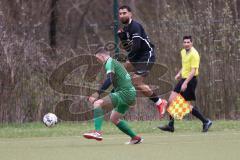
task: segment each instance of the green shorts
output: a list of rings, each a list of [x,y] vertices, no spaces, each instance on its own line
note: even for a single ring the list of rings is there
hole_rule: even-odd
[[[129,106],[134,105],[136,98],[136,91],[134,87],[131,89],[127,90],[119,91],[112,93],[110,93],[110,97],[113,105],[114,106],[114,110],[118,112],[118,113],[125,114],[126,112],[129,108]]]

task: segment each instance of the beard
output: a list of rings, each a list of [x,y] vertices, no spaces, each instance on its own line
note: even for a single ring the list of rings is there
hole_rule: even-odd
[[[121,20],[122,24],[128,24],[130,20],[130,18],[122,18]]]

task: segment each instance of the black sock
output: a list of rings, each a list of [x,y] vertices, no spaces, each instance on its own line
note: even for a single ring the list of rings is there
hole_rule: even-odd
[[[159,97],[154,93],[148,98],[151,100],[155,103],[159,100]]]
[[[174,119],[170,114],[169,118],[170,118],[168,125],[168,126],[173,127],[174,127]]]
[[[201,111],[198,111],[196,107],[193,107],[192,112],[191,113],[196,117],[202,121],[202,123],[205,123],[209,121],[202,115],[203,114],[199,112]]]

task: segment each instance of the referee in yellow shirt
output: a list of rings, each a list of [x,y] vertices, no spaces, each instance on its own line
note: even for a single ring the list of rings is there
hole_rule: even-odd
[[[192,38],[191,36],[184,36],[183,39],[183,49],[181,50],[182,66],[181,70],[178,73],[175,77],[176,80],[179,80],[174,90],[171,94],[168,101],[169,105],[175,97],[180,93],[185,99],[187,101],[195,101],[196,99],[195,95],[195,91],[197,84],[197,79],[199,72],[200,57],[197,50],[193,47]],[[212,121],[204,117],[196,107],[197,106],[191,106],[192,110],[192,114],[200,120],[202,121],[203,125],[202,133],[203,132],[207,132],[210,127],[211,127],[212,123]],[[174,132],[174,121],[173,117],[170,116],[170,120],[168,124],[168,125],[163,126],[159,126],[158,128],[164,131]],[[165,109],[167,106],[166,104]]]

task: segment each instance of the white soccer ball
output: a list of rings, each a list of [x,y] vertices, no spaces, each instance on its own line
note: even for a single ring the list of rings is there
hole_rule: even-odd
[[[51,127],[57,124],[58,120],[57,116],[55,114],[51,113],[46,113],[48,114],[45,114],[43,118],[43,122],[47,127]]]

